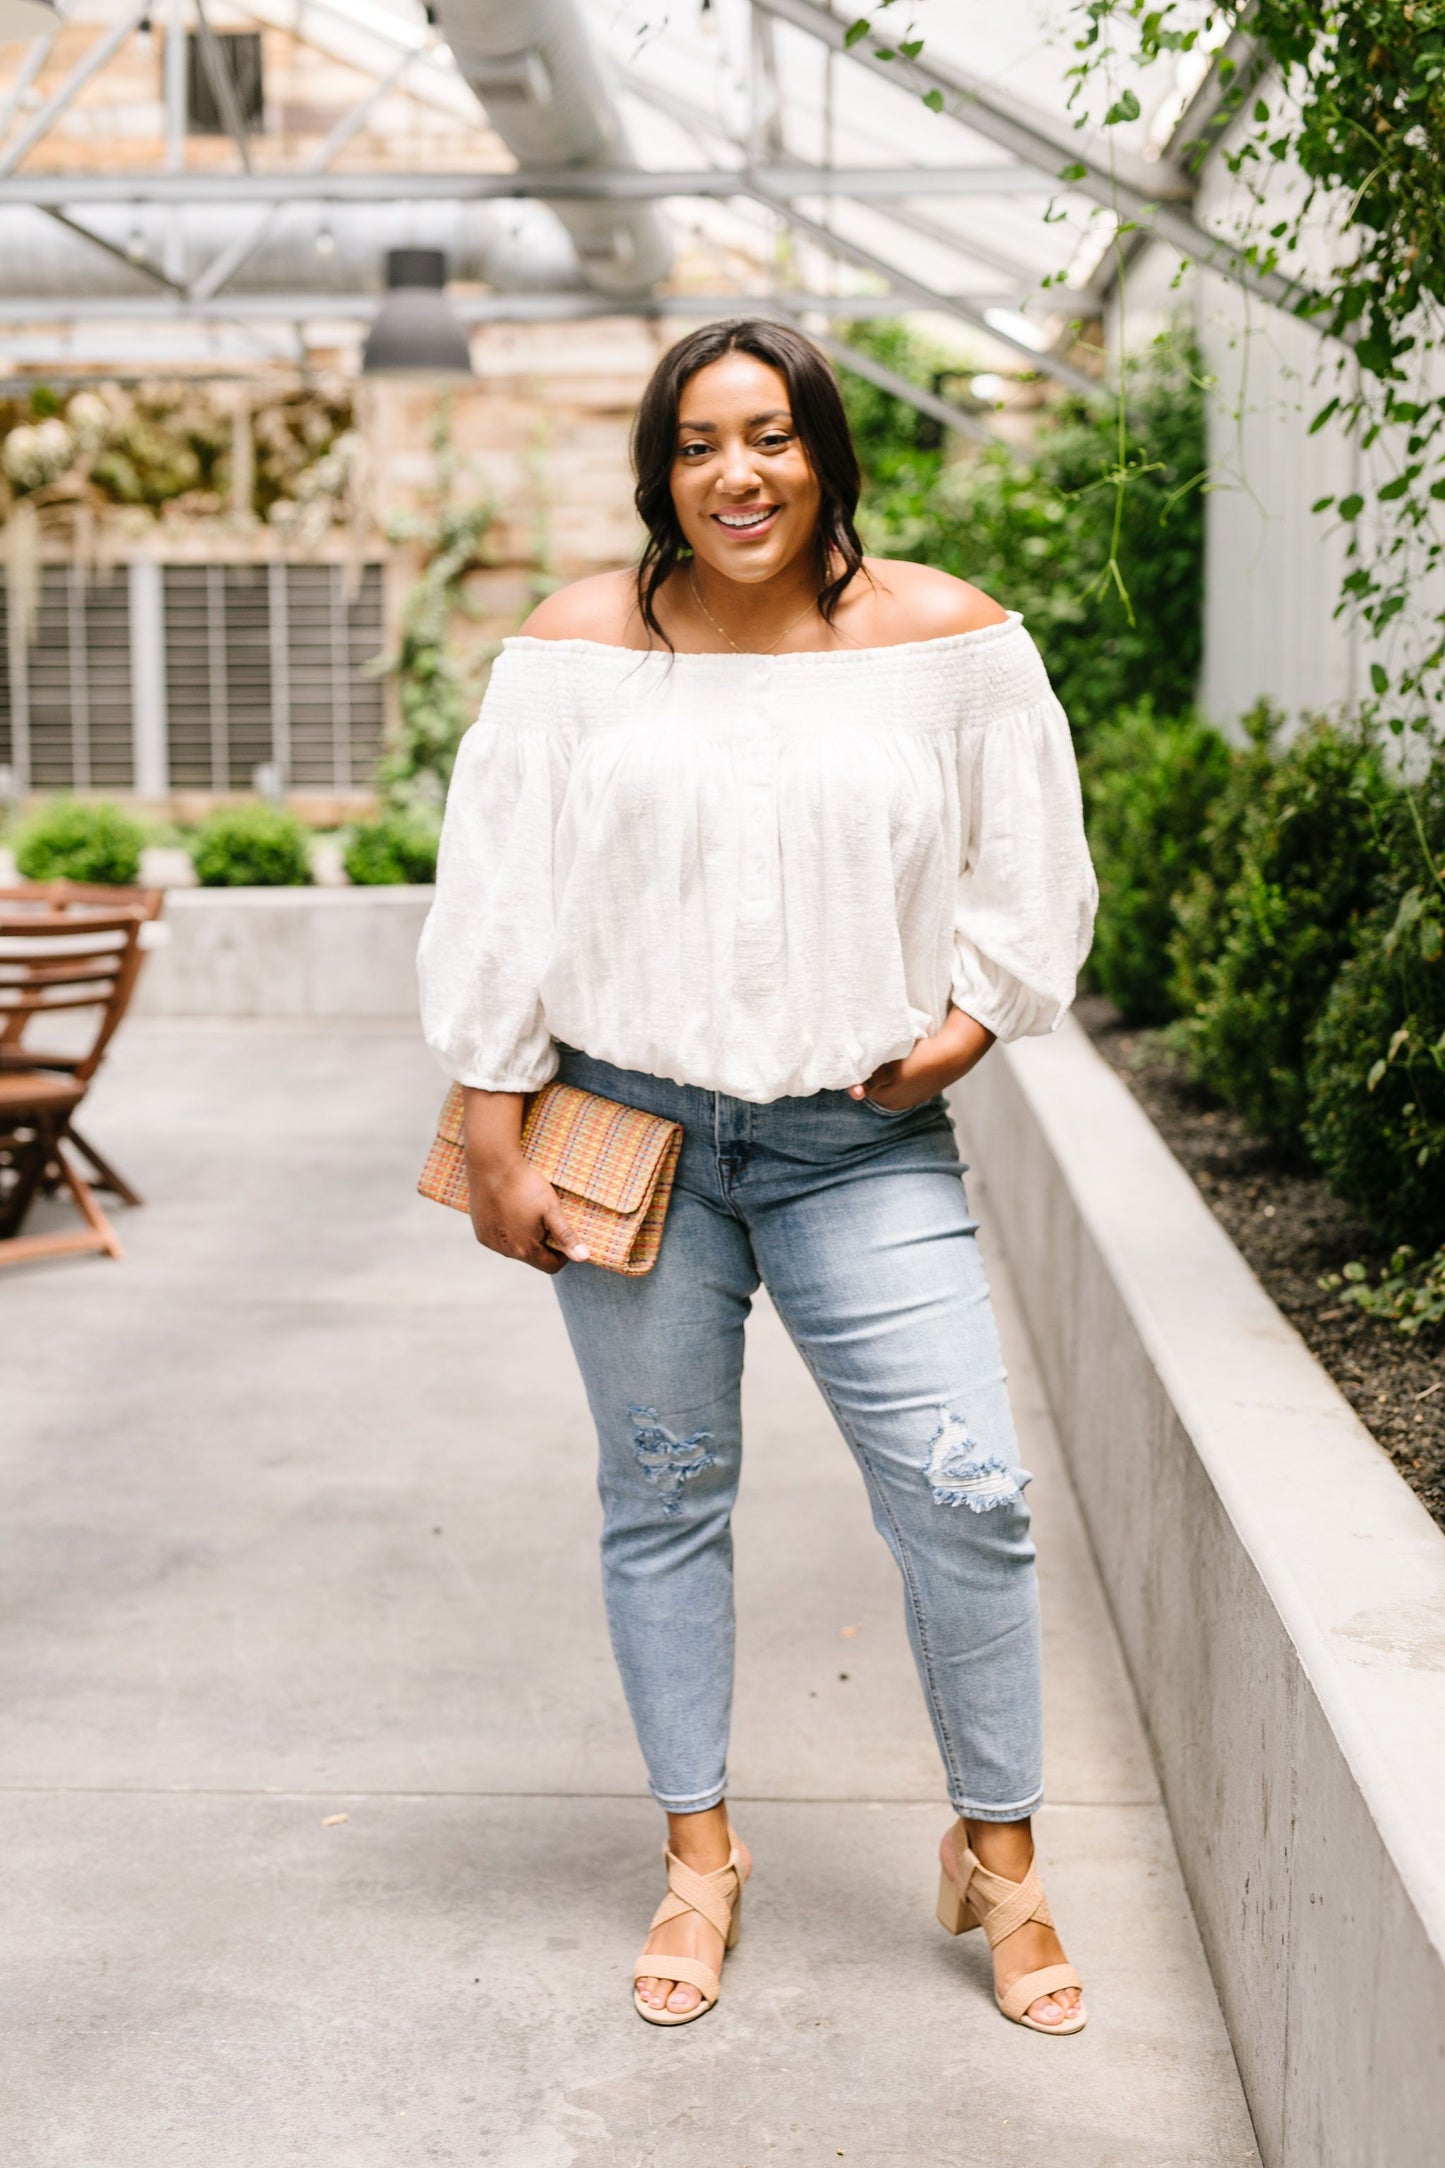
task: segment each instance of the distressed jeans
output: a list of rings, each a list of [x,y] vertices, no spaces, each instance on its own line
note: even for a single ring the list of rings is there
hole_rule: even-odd
[[[831,1090],[759,1104],[608,1064],[560,1042],[559,1080],[681,1122],[685,1135],[658,1258],[649,1274],[631,1278],[575,1261],[552,1278],[598,1434],[604,1594],[612,1644],[655,1799],[672,1812],[704,1811],[725,1797],[734,1646],[731,1516],[741,1470],[740,1396],[745,1320],[761,1281],[860,1466],[876,1525],[902,1574],[907,1629],[956,1813],[1004,1822],[1031,1814],[1041,1797],[1040,1660],[1034,1550],[999,1344],[951,1118],[942,1095],[900,1114]],[[806,1563],[807,1527],[799,1525],[800,1563]]]

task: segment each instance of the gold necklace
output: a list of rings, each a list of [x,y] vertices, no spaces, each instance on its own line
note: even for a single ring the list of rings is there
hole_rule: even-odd
[[[767,654],[774,652],[784,638],[816,608],[816,600],[812,599],[802,612],[785,626],[772,643],[760,650],[747,650],[738,646],[726,629],[713,615],[704,601],[698,588],[694,573],[689,569],[689,582],[694,598],[703,614],[716,631],[723,637],[734,652]]]

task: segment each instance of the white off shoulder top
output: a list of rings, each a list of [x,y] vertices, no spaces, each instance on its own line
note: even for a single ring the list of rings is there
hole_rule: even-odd
[[[447,801],[434,899],[418,952],[424,1036],[448,1075],[468,1086],[528,1093],[557,1072],[555,1037],[605,1061],[756,1102],[851,1086],[941,1027],[951,1001],[1004,1039],[1055,1029],[1069,1005],[1091,935],[1097,890],[1082,827],[1079,785],[1067,722],[1019,612],[963,634],[886,647],[763,655],[636,652],[582,639],[506,639],[477,720],[463,739]]]

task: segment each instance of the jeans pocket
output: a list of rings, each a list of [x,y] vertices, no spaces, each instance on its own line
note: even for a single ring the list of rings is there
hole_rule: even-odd
[[[920,1110],[916,1107],[896,1109],[881,1105],[865,1095],[861,1103],[864,1107],[868,1108],[875,1114],[887,1120],[899,1120]]]

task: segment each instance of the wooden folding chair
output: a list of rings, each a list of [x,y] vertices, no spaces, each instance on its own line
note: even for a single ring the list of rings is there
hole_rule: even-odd
[[[58,879],[19,887],[0,887],[0,910],[17,905],[28,907],[43,903],[60,909],[81,905],[140,912],[144,924],[159,921],[165,901],[165,890],[154,887],[103,885]],[[72,1124],[68,1133],[68,1142],[76,1148],[89,1168],[93,1187],[112,1193],[127,1205],[138,1206],[144,1202],[141,1196]],[[7,1043],[4,1034],[4,1021],[0,1018],[0,1071],[6,1066]],[[139,944],[144,952],[155,937],[142,931]],[[42,1056],[32,1056],[26,1051],[32,1066],[46,1066]],[[8,1052],[13,1056],[16,1042],[8,1041]],[[45,1187],[55,1186],[48,1178]]]
[[[118,1258],[124,1254],[115,1232],[73,1157],[73,1118],[130,1000],[142,958],[140,935],[148,915],[141,907],[119,908],[69,899],[16,899],[13,892],[0,900],[0,1265],[94,1249]],[[28,1236],[19,1232],[37,1194],[47,1188],[67,1190],[86,1224],[73,1231]],[[77,1025],[87,1013],[94,1019],[71,1049],[25,1043],[28,1030],[62,1018]]]

